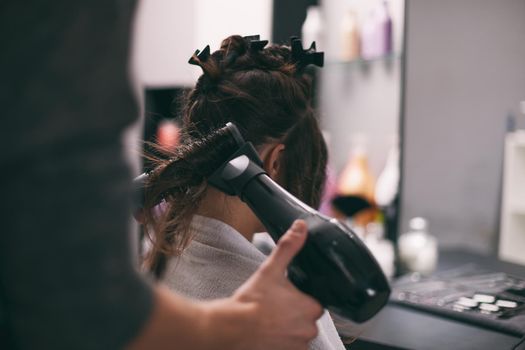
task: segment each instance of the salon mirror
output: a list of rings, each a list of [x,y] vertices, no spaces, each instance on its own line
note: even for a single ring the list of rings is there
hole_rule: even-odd
[[[525,153],[523,133],[525,122],[523,102],[525,98],[525,48],[522,37],[525,32],[525,2],[512,0],[494,1],[463,0],[459,1],[407,1],[406,62],[403,105],[402,140],[402,152],[401,231],[406,231],[409,219],[416,216],[426,217],[430,230],[437,238],[441,249],[458,248],[495,256],[513,262],[525,264]]]

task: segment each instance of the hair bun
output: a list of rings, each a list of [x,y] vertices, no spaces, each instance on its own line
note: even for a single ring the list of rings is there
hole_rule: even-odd
[[[239,55],[245,54],[248,48],[248,42],[244,37],[237,35],[232,35],[222,41],[220,49],[224,51],[225,55],[226,56],[231,53],[235,52]]]

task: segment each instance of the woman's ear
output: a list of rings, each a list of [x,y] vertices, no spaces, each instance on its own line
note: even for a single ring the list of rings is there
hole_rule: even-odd
[[[277,179],[282,168],[283,167],[282,162],[282,157],[285,145],[280,143],[273,146],[269,148],[264,150],[261,155],[263,161],[263,165],[265,170],[271,178],[275,180]]]

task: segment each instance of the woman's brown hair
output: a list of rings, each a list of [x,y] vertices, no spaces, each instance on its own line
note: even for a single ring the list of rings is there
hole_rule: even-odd
[[[189,225],[203,197],[207,186],[206,179],[231,154],[236,144],[223,128],[227,122],[232,122],[237,126],[245,140],[252,142],[256,148],[270,142],[279,142],[285,145],[282,161],[281,185],[294,195],[314,208],[319,205],[325,174],[327,151],[312,105],[311,78],[303,72],[304,65],[296,59],[288,46],[274,45],[264,48],[264,42],[235,35],[223,40],[220,49],[210,54],[208,48],[202,53],[193,55],[189,62],[199,65],[203,71],[195,86],[187,96],[182,113],[183,135],[181,145],[174,150],[164,150],[163,157],[154,157],[156,167],[147,180],[145,191],[145,227],[153,245],[145,260],[145,266],[159,278],[163,270],[167,257],[180,254],[192,239]],[[154,210],[161,199],[163,210]]]

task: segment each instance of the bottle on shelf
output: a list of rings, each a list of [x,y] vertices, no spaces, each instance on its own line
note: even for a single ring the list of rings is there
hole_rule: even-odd
[[[157,130],[157,136],[156,134],[158,144],[165,148],[169,149],[173,149],[179,145],[180,139],[180,128],[177,122],[169,119],[166,119],[160,122]]]
[[[415,217],[410,220],[409,225],[409,231],[401,235],[398,242],[399,256],[402,266],[406,271],[413,272],[417,272],[423,274],[428,274],[435,270],[437,264],[438,254],[438,247],[436,238],[430,234],[429,235],[427,220],[421,217]]]
[[[350,61],[358,59],[360,56],[360,37],[358,25],[356,12],[352,9],[346,12],[343,18],[341,26],[341,61]]]
[[[322,19],[321,10],[319,6],[309,6],[307,9],[307,15],[302,27],[302,39],[304,47],[309,47],[312,42],[316,41],[316,48],[318,51],[322,51],[324,46],[323,39],[323,33],[322,31],[323,27],[323,23]]]
[[[377,37],[379,47],[378,48],[378,55],[384,56],[392,53],[393,49],[392,42],[393,42],[392,35],[392,18],[390,13],[388,1],[384,0],[378,7],[377,12]]]
[[[519,264],[525,264],[525,242],[523,239],[525,231],[525,183],[523,180],[525,176],[525,129],[518,129],[513,132],[507,133],[505,137],[504,148],[503,178],[501,200],[501,214],[498,255],[500,259]]]
[[[394,136],[393,144],[389,152],[385,166],[378,178],[375,191],[375,198],[376,204],[380,207],[386,207],[392,204],[395,199],[399,189],[400,171],[400,165],[398,138]]]
[[[361,42],[362,48],[362,57],[365,59],[373,59],[391,54],[393,51],[393,23],[388,1],[385,0],[380,3],[371,10],[367,18],[364,22],[362,30]]]
[[[361,56],[365,59],[372,59],[378,56],[377,27],[376,12],[373,10],[369,12],[369,13],[363,24],[361,34]]]
[[[338,194],[348,196],[350,195],[363,197],[371,203],[375,203],[374,193],[375,187],[375,179],[368,165],[368,157],[366,147],[366,136],[363,134],[357,134],[354,138],[349,159],[345,167],[341,173],[338,183]]]
[[[384,238],[384,229],[382,223],[377,221],[368,224],[366,227],[366,232],[363,241],[376,259],[384,273],[389,279],[393,277],[395,272],[395,258],[394,247],[391,241]]]
[[[397,200],[398,196],[400,179],[400,167],[399,144],[397,135],[395,135],[388,155],[385,167],[379,176],[376,184],[375,197],[376,204],[383,214],[386,237],[392,240],[396,240],[398,228],[398,204]]]
[[[375,179],[368,165],[368,158],[366,150],[366,135],[356,135],[353,141],[353,145],[351,149],[349,160],[340,175],[337,186],[337,196],[336,200],[338,204],[349,208],[336,208],[341,212],[348,216],[349,222],[353,228],[360,226],[364,227],[368,224],[375,221],[377,217],[377,209],[375,205],[374,191],[375,189]]]

